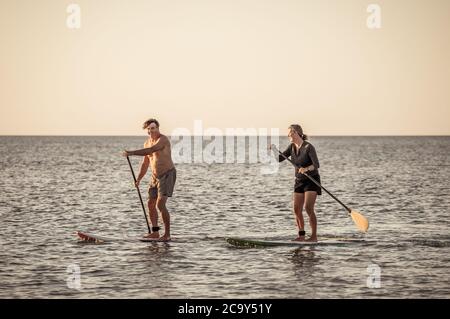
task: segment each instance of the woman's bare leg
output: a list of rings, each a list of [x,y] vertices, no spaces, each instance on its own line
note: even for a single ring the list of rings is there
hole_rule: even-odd
[[[293,193],[293,204],[294,212],[296,220],[296,223],[299,231],[304,231],[304,221],[302,212],[304,203],[304,198],[305,198],[303,193]],[[303,236],[299,236],[295,239],[298,240],[303,240],[306,238]]]
[[[309,237],[308,241],[317,241],[317,221],[314,208],[317,196],[317,193],[314,191],[309,191],[305,192],[305,209],[308,215],[312,233],[310,239]]]

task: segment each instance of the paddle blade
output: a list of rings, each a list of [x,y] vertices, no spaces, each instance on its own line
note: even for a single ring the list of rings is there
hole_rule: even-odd
[[[352,210],[350,214],[352,219],[357,227],[360,231],[366,233],[369,227],[369,223],[367,219],[360,213],[354,210]]]

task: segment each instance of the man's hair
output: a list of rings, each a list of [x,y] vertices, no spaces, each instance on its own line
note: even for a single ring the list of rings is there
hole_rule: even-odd
[[[143,129],[147,129],[150,125],[150,124],[155,123],[158,128],[160,127],[158,126],[160,126],[158,121],[155,119],[152,118],[144,122],[143,127]]]

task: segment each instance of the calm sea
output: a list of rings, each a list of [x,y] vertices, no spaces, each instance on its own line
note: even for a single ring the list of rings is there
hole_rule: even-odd
[[[319,197],[316,207],[319,226],[319,237],[365,238],[366,244],[298,248],[284,247],[239,249],[228,245],[224,239],[229,236],[277,239],[292,239],[296,234],[291,202],[294,169],[284,161],[274,174],[262,174],[265,163],[177,163],[178,178],[174,195],[167,204],[171,212],[173,243],[145,243],[117,242],[98,244],[79,243],[75,235],[77,229],[109,236],[140,236],[146,232],[145,221],[127,162],[120,154],[122,149],[140,148],[146,137],[0,137],[0,298],[167,298],[229,297],[234,298],[413,298],[450,298],[450,213],[450,137],[312,137],[320,162],[322,183],[347,205],[362,212],[371,222],[369,234],[360,235],[345,211],[326,193]],[[137,174],[140,159],[133,157],[132,161]],[[140,189],[145,199],[148,177]],[[280,139],[280,149],[289,142],[284,137]],[[237,143],[237,151],[246,145]]]

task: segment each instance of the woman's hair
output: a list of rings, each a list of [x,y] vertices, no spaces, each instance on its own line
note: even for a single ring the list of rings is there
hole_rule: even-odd
[[[298,133],[298,134],[303,140],[307,140],[308,138],[308,136],[307,135],[303,133],[303,130],[301,126],[297,124],[293,124],[289,126],[289,129],[291,129]]]

